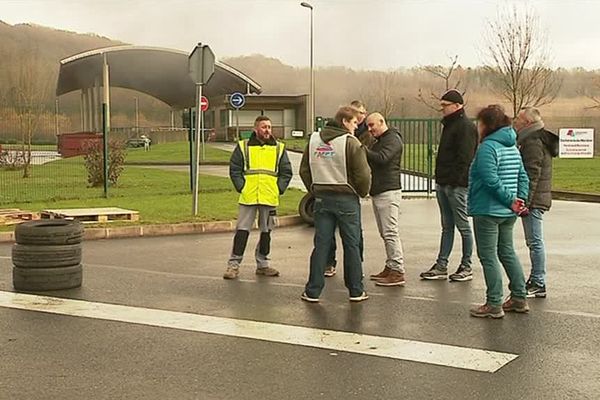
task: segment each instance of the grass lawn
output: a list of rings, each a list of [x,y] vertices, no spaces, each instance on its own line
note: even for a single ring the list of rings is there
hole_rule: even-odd
[[[307,143],[307,139],[303,138],[299,138],[295,139],[278,139],[283,142],[288,150],[304,151]]]
[[[593,193],[600,194],[600,157],[596,157],[592,159],[555,159],[553,165],[553,190],[560,190]]]
[[[170,143],[159,144],[151,146],[151,150],[147,152],[142,148],[130,148],[127,152],[126,163],[132,162],[137,163],[145,163],[149,164],[154,163],[171,163],[175,164],[182,163],[189,163],[189,142],[172,142]],[[200,162],[229,162],[231,152],[215,148],[206,144],[205,155],[205,159]]]
[[[167,171],[137,167],[129,167],[124,173],[118,187],[109,189],[109,199],[99,197],[100,189],[88,189],[92,191],[86,194],[84,188],[80,193],[80,198],[15,203],[4,206],[8,208],[18,208],[33,211],[40,211],[44,209],[67,208],[119,207],[139,211],[141,224],[193,222],[234,219],[237,215],[238,203],[238,194],[234,191],[228,178],[199,175],[199,216],[192,217],[192,195],[188,190],[189,178],[185,172]],[[290,189],[282,196],[278,214],[283,215],[296,214],[299,202],[304,193],[295,189]],[[0,227],[0,230],[12,230],[14,227]],[[116,222],[109,225],[115,226]]]
[[[132,166],[126,166],[117,187],[109,187],[109,199],[102,198],[102,188],[86,188],[86,174],[80,157],[54,161],[41,166],[34,166],[32,178],[21,179],[21,171],[0,171],[0,208],[17,208],[33,211],[54,208],[118,207],[140,211],[141,224],[223,220],[234,219],[237,214],[237,202],[238,196],[228,178],[199,175],[199,216],[192,217],[192,197],[189,187],[189,176],[187,172],[172,171]],[[289,190],[281,199],[279,214],[284,215],[296,214],[298,204],[303,194],[300,190]],[[11,230],[15,227],[0,227],[0,230]],[[10,174],[15,175],[10,179],[6,179]],[[117,222],[109,224],[114,226]],[[11,187],[6,187],[7,182]]]

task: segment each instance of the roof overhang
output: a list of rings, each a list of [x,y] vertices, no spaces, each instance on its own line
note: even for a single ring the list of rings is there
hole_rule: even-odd
[[[77,54],[60,61],[60,68],[56,91],[56,95],[59,96],[73,91],[101,85],[102,79],[102,67],[105,56],[109,66],[110,86],[131,89],[148,94],[164,102],[173,108],[180,109],[195,106],[195,83],[188,74],[188,54],[183,51],[161,48],[124,45],[120,46],[101,48]],[[261,93],[261,86],[245,74],[226,64],[216,61],[215,66],[215,73],[203,87],[203,95],[210,97],[236,92],[247,93]]]

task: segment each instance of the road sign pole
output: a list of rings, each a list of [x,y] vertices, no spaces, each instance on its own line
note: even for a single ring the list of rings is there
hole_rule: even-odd
[[[202,86],[209,81],[214,73],[215,61],[215,56],[209,46],[199,43],[188,57],[188,72],[190,76],[196,84],[196,100],[195,107],[197,110],[196,117],[195,154],[194,169],[195,171],[193,179],[194,184],[193,197],[193,215],[198,216],[199,171],[200,149],[200,141],[202,141],[204,152],[203,119],[203,111],[201,103],[202,95]]]
[[[188,117],[189,129],[188,135],[189,143],[189,158],[190,172],[189,176],[190,186],[190,191],[193,195],[194,191],[195,163],[194,156],[195,156],[194,151],[195,147],[194,143],[194,108],[189,108],[189,113]]]
[[[196,127],[195,142],[196,146],[195,151],[194,182],[193,201],[193,215],[196,216],[198,215],[198,205],[199,183],[199,171],[200,149],[200,114],[201,112],[200,99],[202,95],[202,84],[196,84]]]
[[[200,134],[202,138],[202,160],[205,160],[205,144],[206,146],[205,139],[204,120],[204,111],[202,111],[201,116],[201,125]]]
[[[236,113],[235,111],[236,117],[236,141],[238,141],[240,140],[239,129],[239,110],[240,109],[236,108]]]

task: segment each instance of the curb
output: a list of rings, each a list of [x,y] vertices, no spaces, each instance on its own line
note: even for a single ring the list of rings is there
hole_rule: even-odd
[[[552,199],[557,200],[576,201],[581,202],[600,203],[600,195],[596,194],[578,192],[562,191],[556,191],[552,190]]]
[[[215,233],[234,232],[237,221],[216,221],[197,223],[162,224],[110,227],[94,228],[85,228],[84,233],[84,240],[91,240],[121,238],[145,237],[166,236],[207,233]],[[277,217],[275,227],[284,227],[304,224],[304,220],[298,215]],[[14,242],[14,231],[9,232],[0,232],[0,243],[5,242]],[[256,229],[256,223],[253,228]]]

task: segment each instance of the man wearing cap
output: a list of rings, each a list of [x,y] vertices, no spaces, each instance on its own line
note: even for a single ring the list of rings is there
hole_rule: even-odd
[[[420,274],[422,279],[431,280],[444,280],[448,278],[448,260],[451,253],[454,241],[455,227],[459,232],[462,238],[462,256],[460,264],[455,273],[449,276],[451,281],[467,281],[472,279],[472,268],[473,236],[467,213],[468,172],[477,147],[478,139],[476,127],[467,117],[465,113],[463,97],[459,91],[452,89],[444,93],[440,100],[440,105],[443,116],[442,122],[443,128],[439,143],[435,169],[436,191],[436,197],[440,211],[442,231],[439,251],[436,261],[430,269]]]

